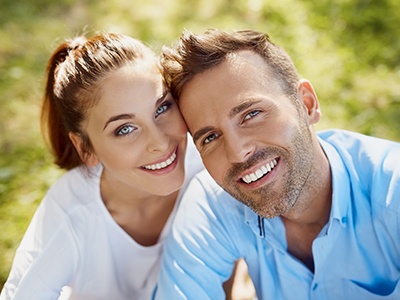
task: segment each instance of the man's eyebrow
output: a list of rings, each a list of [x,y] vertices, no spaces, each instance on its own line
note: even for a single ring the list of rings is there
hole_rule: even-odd
[[[196,131],[193,135],[193,141],[195,145],[197,141],[202,136],[208,132],[213,130],[215,128],[211,126],[207,126],[205,127],[204,127]]]
[[[253,99],[255,100],[249,100],[239,105],[232,108],[229,113],[229,118],[232,118],[243,111],[255,104],[256,104],[263,101],[259,100]]]
[[[107,126],[112,122],[119,120],[128,119],[132,119],[136,116],[133,114],[122,114],[114,116],[113,116],[108,119],[103,129],[103,132]]]
[[[233,118],[236,115],[250,107],[254,105],[263,101],[256,99],[252,99],[232,108],[229,113],[229,118]],[[206,126],[196,131],[193,135],[193,140],[195,144],[199,138],[208,132],[213,130],[216,129],[212,126]]]

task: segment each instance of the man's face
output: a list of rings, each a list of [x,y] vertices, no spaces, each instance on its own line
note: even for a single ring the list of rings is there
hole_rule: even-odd
[[[311,171],[313,160],[313,147],[306,106],[304,105],[298,110],[279,85],[261,56],[251,51],[242,51],[231,56],[219,65],[197,75],[184,86],[179,102],[181,111],[209,173],[227,192],[248,206],[261,216],[271,218],[284,214],[295,204]]]

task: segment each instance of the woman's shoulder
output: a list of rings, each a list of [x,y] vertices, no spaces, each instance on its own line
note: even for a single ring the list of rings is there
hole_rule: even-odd
[[[44,200],[51,201],[62,209],[65,210],[70,210],[78,206],[85,206],[93,204],[93,200],[101,196],[99,186],[102,167],[100,165],[93,168],[87,169],[81,167],[77,167],[66,172],[51,186],[47,192]]]

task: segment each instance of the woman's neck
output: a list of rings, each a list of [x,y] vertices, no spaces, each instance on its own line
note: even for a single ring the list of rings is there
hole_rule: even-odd
[[[128,187],[122,188],[110,183],[102,174],[100,185],[100,190],[102,199],[107,209],[117,224],[139,244],[143,246],[150,246],[156,244],[165,225],[169,217],[172,212],[179,193],[179,190],[165,196],[161,196],[142,192],[141,193]]]

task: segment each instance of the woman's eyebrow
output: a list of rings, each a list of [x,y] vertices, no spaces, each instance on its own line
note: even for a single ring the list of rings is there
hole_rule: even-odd
[[[104,127],[103,130],[104,131],[107,126],[112,122],[119,120],[128,119],[132,119],[136,116],[133,114],[121,114],[119,115],[113,116],[109,118],[106,122]]]
[[[161,102],[165,99],[169,92],[168,91],[164,91],[162,95],[156,100],[155,107],[159,106]]]
[[[113,116],[109,118],[106,122],[104,127],[103,130],[104,131],[107,126],[112,122],[119,120],[128,119],[132,119],[136,116],[133,114],[122,114],[114,116]],[[168,94],[168,93],[166,90],[156,101],[155,106],[157,107],[165,98]]]

